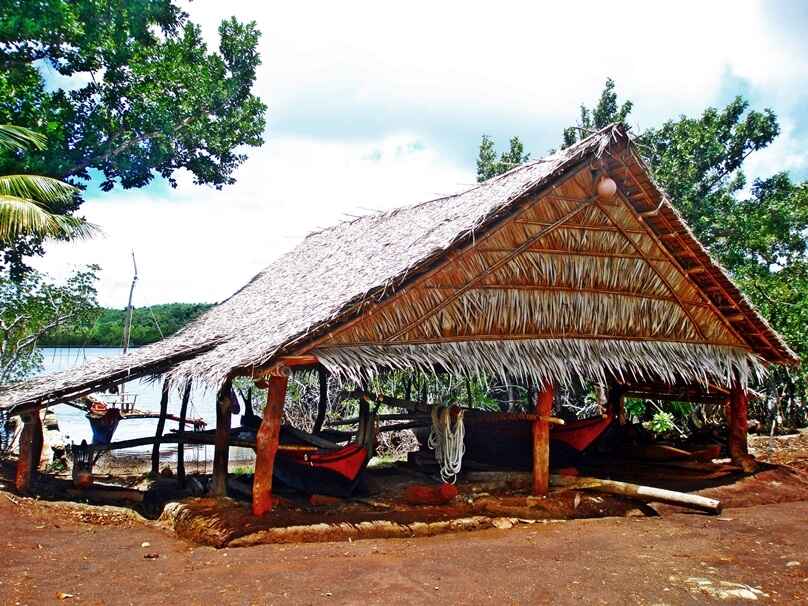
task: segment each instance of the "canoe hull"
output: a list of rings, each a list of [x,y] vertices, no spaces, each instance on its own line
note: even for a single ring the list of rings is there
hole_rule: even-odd
[[[311,452],[305,452],[278,450],[273,467],[273,476],[287,485],[300,491],[312,494],[321,494],[338,497],[346,497],[352,493],[357,483],[359,475],[368,463],[368,452],[355,444],[348,445],[333,451],[322,450]]]

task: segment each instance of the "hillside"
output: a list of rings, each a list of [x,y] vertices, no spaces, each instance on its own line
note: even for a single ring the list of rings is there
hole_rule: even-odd
[[[150,344],[174,333],[215,305],[200,302],[196,304],[182,303],[173,303],[133,309],[132,324],[129,345],[135,347]],[[126,309],[103,309],[93,325],[77,328],[60,329],[39,344],[45,347],[122,347]]]

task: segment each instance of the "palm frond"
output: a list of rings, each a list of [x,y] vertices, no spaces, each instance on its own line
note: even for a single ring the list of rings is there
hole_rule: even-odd
[[[6,148],[21,151],[31,148],[40,149],[44,149],[46,142],[46,136],[26,128],[12,125],[0,124],[0,148]]]

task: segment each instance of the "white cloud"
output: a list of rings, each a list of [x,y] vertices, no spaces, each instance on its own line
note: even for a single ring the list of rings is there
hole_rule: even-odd
[[[128,289],[130,250],[135,249],[148,302],[223,300],[310,231],[366,211],[426,200],[474,183],[474,159],[482,132],[493,134],[501,148],[508,137],[519,134],[534,157],[559,144],[562,129],[577,120],[581,103],[594,104],[608,76],[615,80],[620,100],[634,100],[631,123],[645,129],[682,114],[696,115],[709,106],[720,107],[740,93],[757,109],[771,106],[781,118],[784,134],[766,151],[751,158],[748,173],[765,176],[783,168],[807,172],[804,107],[808,76],[803,66],[805,13],[787,2],[729,1],[532,3],[504,0],[494,5],[414,0],[405,4],[351,1],[337,2],[258,3],[246,1],[195,0],[183,5],[216,49],[218,22],[232,15],[243,21],[255,20],[263,34],[256,92],[269,106],[265,147],[247,150],[250,159],[237,171],[238,184],[218,192],[194,185],[182,174],[177,191],[155,186],[134,192],[115,191],[83,205],[82,214],[105,227],[110,238],[95,243],[55,246],[39,265],[57,273],[69,261],[94,261],[106,266],[101,294],[121,274]]]

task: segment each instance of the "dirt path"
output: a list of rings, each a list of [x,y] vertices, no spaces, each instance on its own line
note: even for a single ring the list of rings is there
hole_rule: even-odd
[[[808,601],[808,492],[806,478],[808,433],[783,441],[775,462],[789,465],[752,478],[744,485],[722,487],[728,506],[720,517],[660,507],[661,517],[628,517],[542,522],[499,529],[422,538],[259,546],[219,549],[192,545],[128,509],[24,498],[0,490],[0,605],[69,603],[103,605],[148,604],[324,605],[445,603],[454,605],[503,604],[587,604],[632,605],[741,604],[794,604]]]
[[[4,562],[0,604],[54,604],[60,594],[66,601],[87,604],[201,603],[206,604],[410,604],[440,602],[450,604],[671,604],[740,603],[795,604],[808,598],[808,501],[729,509],[721,517],[681,513],[654,518],[612,518],[543,523],[498,530],[407,540],[365,540],[346,543],[264,545],[243,549],[217,549],[187,545],[152,523],[135,522],[113,508],[77,508],[56,503],[14,504],[6,493],[0,494],[0,538]]]

